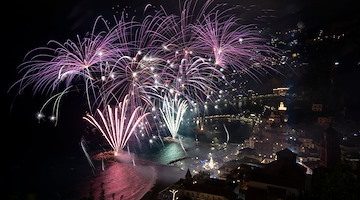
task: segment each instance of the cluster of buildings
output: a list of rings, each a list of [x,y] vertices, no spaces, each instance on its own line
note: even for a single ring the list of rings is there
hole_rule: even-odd
[[[277,160],[267,164],[260,164],[246,163],[235,165],[229,171],[223,172],[227,174],[226,179],[216,179],[210,178],[210,173],[202,172],[193,176],[188,169],[184,178],[160,192],[157,199],[162,200],[176,199],[181,200],[191,199],[194,200],[235,200],[244,199],[248,200],[257,199],[266,199],[270,197],[277,199],[295,199],[304,195],[306,190],[310,188],[310,179],[306,172],[306,168],[296,162],[296,154],[285,148],[284,150],[277,152]]]
[[[354,153],[359,152],[359,148],[344,146],[346,144],[338,145],[336,138],[337,133],[333,128],[329,128],[324,131],[324,139],[315,160],[319,164],[311,168],[305,164],[311,162],[310,160],[302,162],[300,156],[289,149],[285,148],[275,153],[272,160],[260,157],[254,156],[256,149],[248,148],[242,149],[239,153],[239,159],[230,161],[226,163],[218,169],[219,173],[219,178],[211,178],[210,173],[205,171],[192,175],[189,169],[184,177],[172,185],[159,192],[157,200],[245,200],[274,199],[282,200],[289,199],[304,199],[312,189],[312,183],[313,169],[317,169],[321,168],[330,169],[335,168],[338,163],[342,162],[349,163],[354,170],[358,170],[359,160]],[[309,148],[313,147],[311,142],[303,142],[303,144],[310,145]],[[267,162],[262,161],[267,160]]]
[[[360,158],[360,132],[355,132],[346,136],[334,126],[334,117],[326,114],[324,104],[314,103],[308,108],[312,119],[310,127],[317,127],[316,131],[310,133],[306,128],[309,124],[299,125],[288,123],[289,113],[292,109],[288,109],[284,101],[279,101],[277,106],[269,106],[271,114],[257,117],[251,135],[240,144],[240,148],[235,156],[217,169],[217,178],[211,177],[209,172],[203,171],[192,175],[189,169],[185,177],[159,193],[158,200],[172,199],[197,200],[232,200],[275,199],[281,200],[290,199],[303,199],[312,189],[312,177],[322,168],[333,169],[340,163],[346,163],[354,170],[359,170]],[[212,120],[225,119],[229,122],[240,120],[244,121],[244,115],[215,115],[194,119],[203,122],[217,122]],[[274,90],[272,97],[287,97],[289,88],[279,88]],[[257,96],[251,97],[258,100]],[[314,132],[318,132],[317,136]]]
[[[283,32],[277,32],[273,35],[269,44],[284,50],[284,54],[279,61],[280,65],[288,64],[295,68],[301,69],[316,65],[322,71],[312,70],[313,76],[316,77],[321,75],[325,81],[320,83],[321,79],[316,79],[311,83],[318,83],[319,88],[312,90],[306,95],[297,95],[289,93],[290,89],[286,87],[273,89],[273,94],[258,94],[251,90],[246,90],[246,84],[239,84],[239,88],[226,91],[229,97],[220,99],[213,105],[216,112],[231,104],[242,106],[246,102],[252,105],[263,106],[265,112],[261,113],[253,112],[227,115],[219,114],[201,117],[195,119],[204,132],[204,124],[209,123],[243,121],[253,125],[253,131],[241,144],[236,156],[231,156],[232,160],[224,163],[219,167],[216,179],[210,177],[210,173],[202,172],[192,175],[189,169],[184,178],[160,192],[158,196],[159,200],[171,199],[222,200],[233,200],[272,199],[282,200],[289,199],[306,199],[306,195],[310,192],[317,192],[314,179],[323,171],[336,170],[340,164],[345,164],[353,171],[359,171],[360,157],[360,131],[358,123],[353,131],[345,120],[348,111],[343,103],[329,100],[334,99],[327,90],[335,87],[336,70],[341,70],[342,62],[338,60],[332,60],[331,57],[341,52],[337,50],[340,43],[345,41],[348,33],[332,31],[337,27],[332,27],[327,30],[321,30],[313,37],[309,39],[302,34],[304,23],[298,23],[297,27],[291,30]],[[314,56],[322,58],[307,63],[309,53],[313,48],[316,52]],[[329,106],[332,102],[335,106],[336,111],[330,111]],[[356,65],[352,64],[348,66],[359,66],[358,60]],[[243,95],[236,96],[240,90]],[[332,82],[330,87],[321,87],[330,85],[328,81]],[[323,50],[319,56],[319,48]],[[223,100],[225,106],[220,106]],[[309,52],[305,55],[301,52]]]
[[[314,118],[312,126],[316,130],[309,133],[309,130],[305,130],[305,127],[311,125],[303,125],[299,126],[295,125],[290,125],[286,123],[288,120],[287,109],[283,102],[280,102],[278,109],[271,112],[270,116],[263,120],[265,123],[255,126],[253,134],[249,138],[245,140],[242,146],[245,150],[247,148],[255,150],[251,153],[253,158],[257,158],[260,163],[268,163],[274,161],[276,158],[276,152],[280,151],[287,148],[294,152],[298,155],[298,162],[312,169],[320,166],[333,167],[337,161],[346,160],[350,161],[347,157],[351,156],[351,161],[354,167],[358,165],[359,159],[360,144],[356,132],[347,137],[342,133],[336,130],[333,125],[333,117],[329,115],[323,115],[323,104],[312,104],[311,111],[315,114],[307,116]],[[244,150],[244,153],[240,152],[240,154],[244,154],[244,156],[250,156]]]

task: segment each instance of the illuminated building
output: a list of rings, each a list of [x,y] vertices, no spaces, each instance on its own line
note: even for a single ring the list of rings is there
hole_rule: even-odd
[[[312,104],[312,111],[317,112],[322,112],[323,108],[323,105],[321,104]]]
[[[273,94],[277,96],[286,96],[288,91],[290,88],[276,88],[274,89],[273,90]]]
[[[177,190],[176,198],[180,199],[203,200],[234,200],[238,199],[238,195],[234,192],[237,186],[236,184],[231,184],[224,180],[214,179],[210,178],[209,174],[206,174],[205,172],[192,176],[189,170],[188,170],[185,176],[185,179],[181,179],[176,183],[160,192],[157,199],[162,200],[168,199],[173,196],[170,191]]]
[[[287,109],[288,108],[284,106],[284,102],[280,102],[280,104],[278,108],[279,111],[286,111]]]
[[[306,182],[306,168],[296,162],[297,155],[286,148],[283,150],[276,153],[278,159],[267,164],[244,164],[232,171],[232,175],[229,181],[239,182],[241,191],[244,192],[246,200],[269,199],[296,199],[302,195],[307,187]]]
[[[320,116],[321,117],[317,117],[317,125],[322,126],[324,126],[325,127],[330,125],[332,121],[332,117],[328,117]]]
[[[341,160],[345,163],[349,164],[353,170],[357,170],[360,169],[360,137],[358,132],[354,132],[356,133],[353,133],[349,136],[348,137],[344,137],[342,142],[340,146],[341,152]]]

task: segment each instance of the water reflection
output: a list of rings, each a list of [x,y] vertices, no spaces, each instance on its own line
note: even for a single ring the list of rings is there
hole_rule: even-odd
[[[164,147],[160,149],[160,151],[155,155],[154,159],[158,162],[164,164],[166,164],[176,159],[180,159],[181,158],[186,157],[186,153],[183,150],[180,144],[176,142],[172,142],[170,143],[166,143]]]

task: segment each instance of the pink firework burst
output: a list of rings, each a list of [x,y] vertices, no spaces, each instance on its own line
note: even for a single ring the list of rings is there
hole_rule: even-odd
[[[196,1],[188,0],[181,5],[179,14],[168,14],[163,7],[152,15],[144,16],[142,20],[136,22],[135,17],[129,20],[125,17],[125,13],[117,19],[115,25],[111,27],[105,22],[105,30],[95,34],[98,22],[101,18],[97,19],[93,30],[84,38],[77,37],[76,41],[68,40],[64,43],[53,41],[48,42],[55,48],[46,47],[36,49],[30,53],[33,57],[21,65],[23,76],[16,84],[20,84],[20,92],[32,85],[35,93],[52,93],[56,90],[70,87],[85,91],[90,110],[108,105],[118,104],[119,99],[127,98],[128,106],[135,110],[140,106],[145,110],[161,106],[164,96],[175,93],[190,102],[203,102],[217,95],[223,85],[232,85],[228,75],[238,75],[247,74],[255,79],[271,70],[275,70],[273,66],[278,55],[277,50],[267,45],[255,25],[244,24],[236,15],[231,13],[233,8],[223,8],[221,4],[215,5],[213,0],[209,0],[201,5]],[[109,107],[106,112],[110,112]]]
[[[26,87],[33,85],[34,93],[50,93],[62,86],[68,87],[73,84],[76,84],[79,79],[89,83],[88,85],[93,86],[93,81],[97,79],[94,75],[102,72],[103,65],[107,62],[111,61],[114,57],[113,55],[118,49],[114,48],[112,39],[108,33],[104,31],[97,34],[93,32],[83,39],[78,36],[76,41],[68,40],[63,44],[53,40],[49,41],[49,45],[53,44],[55,48],[45,47],[37,48],[26,55],[28,56],[35,54],[29,61],[24,62],[20,67],[23,67],[20,72],[24,72],[23,77],[15,84],[20,84],[20,92]]]

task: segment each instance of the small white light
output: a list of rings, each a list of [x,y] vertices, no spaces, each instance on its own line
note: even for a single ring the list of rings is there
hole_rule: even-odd
[[[115,74],[114,73],[110,73],[110,76],[113,80],[115,78]]]
[[[36,115],[37,119],[43,119],[41,118],[46,117],[41,113],[39,113]]]
[[[239,38],[239,41],[241,45],[243,41],[243,38]]]
[[[50,120],[53,121],[57,120],[56,119],[56,118],[53,114],[51,117],[50,115]]]

